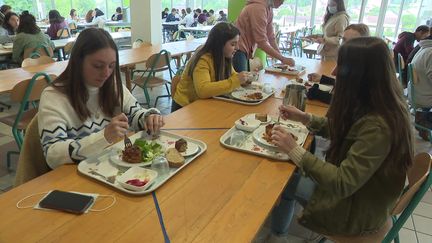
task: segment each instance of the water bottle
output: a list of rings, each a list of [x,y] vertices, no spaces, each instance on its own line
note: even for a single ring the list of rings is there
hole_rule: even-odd
[[[158,173],[158,177],[164,178],[168,176],[169,174],[169,166],[168,162],[166,158],[162,156],[158,156],[153,160],[151,165],[151,169],[157,171]]]

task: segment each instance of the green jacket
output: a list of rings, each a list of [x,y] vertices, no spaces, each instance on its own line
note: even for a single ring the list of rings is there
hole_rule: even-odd
[[[299,221],[304,226],[314,231],[327,235],[359,235],[378,230],[385,223],[402,192],[405,182],[406,172],[393,171],[385,173],[382,165],[386,162],[391,147],[390,138],[391,131],[382,117],[374,115],[366,115],[355,123],[350,129],[340,150],[338,163],[325,162],[308,152],[303,157],[301,163],[301,170],[318,184]],[[327,119],[314,116],[309,127],[310,131],[314,131],[319,135],[328,137],[329,132]]]
[[[34,48],[41,44],[52,48],[53,52],[55,50],[55,46],[53,42],[50,40],[49,36],[45,34],[41,31],[40,33],[34,34],[21,33],[17,34],[15,38],[13,47],[12,60],[18,63],[21,63],[23,59],[23,55],[26,48]]]

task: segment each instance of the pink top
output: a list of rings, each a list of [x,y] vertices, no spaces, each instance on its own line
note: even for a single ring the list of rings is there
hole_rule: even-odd
[[[58,30],[63,28],[68,27],[66,20],[61,23],[55,23],[51,24],[49,28],[47,29],[47,33],[50,37],[52,39],[58,39],[57,34]]]
[[[273,9],[267,5],[268,0],[248,0],[245,6],[241,12],[236,22],[236,27],[240,30],[239,49],[247,54],[248,58],[252,58],[253,54],[257,47],[257,46],[270,45],[270,41],[273,41],[275,38],[273,27]]]

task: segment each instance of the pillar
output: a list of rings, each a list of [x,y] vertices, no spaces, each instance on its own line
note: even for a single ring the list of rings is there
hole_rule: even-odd
[[[131,26],[132,42],[139,38],[146,42],[153,44],[153,45],[162,43],[162,22],[161,15],[162,9],[160,1],[150,0],[130,0],[130,18]]]

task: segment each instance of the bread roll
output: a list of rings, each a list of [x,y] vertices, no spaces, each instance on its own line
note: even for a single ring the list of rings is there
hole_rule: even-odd
[[[177,168],[180,167],[184,164],[185,160],[183,156],[174,148],[168,148],[166,152],[166,159],[168,160],[170,168],[171,167]]]

